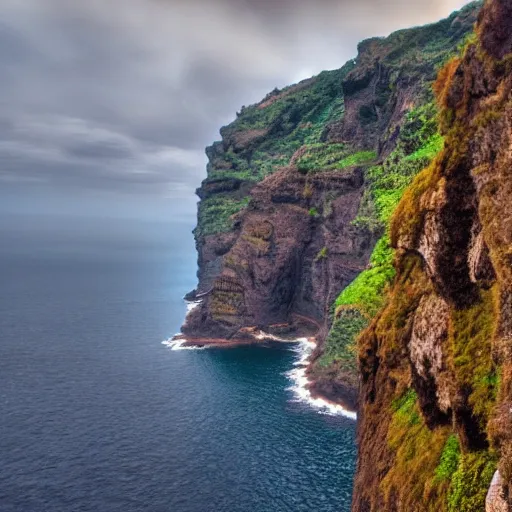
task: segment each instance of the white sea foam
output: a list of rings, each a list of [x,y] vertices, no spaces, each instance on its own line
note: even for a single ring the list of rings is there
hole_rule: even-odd
[[[297,340],[297,344],[293,349],[297,354],[297,359],[294,363],[295,369],[286,372],[287,377],[294,383],[287,389],[294,393],[295,397],[294,401],[305,403],[325,414],[334,415],[341,415],[354,420],[357,419],[357,414],[346,409],[340,405],[334,404],[320,398],[314,398],[311,394],[308,388],[310,381],[306,373],[307,368],[310,356],[316,347],[316,343],[311,339],[303,338]]]
[[[261,330],[259,330],[255,335],[254,333],[253,337],[258,340],[269,340],[281,342],[286,343],[294,343],[298,340],[292,340],[284,338],[281,338],[277,336],[270,334],[267,333]]]
[[[185,301],[187,310],[187,315],[192,311],[198,307],[199,307],[202,302],[202,300],[197,300],[195,301]]]
[[[178,339],[169,338],[168,340],[162,341],[162,344],[168,347],[172,350],[176,351],[181,350],[202,350],[206,348],[205,346],[201,347],[197,346],[184,346],[187,342],[187,340],[182,338]]]
[[[175,336],[163,341],[162,340],[162,344],[168,347],[172,350],[176,351],[181,350],[201,350],[207,347],[189,346],[184,346],[187,342],[186,338],[183,338],[181,333],[177,333]],[[202,300],[190,301],[185,301],[187,313],[186,314],[187,316],[195,309],[200,306]]]

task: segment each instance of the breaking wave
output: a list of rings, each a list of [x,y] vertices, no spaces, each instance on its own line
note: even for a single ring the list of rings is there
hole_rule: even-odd
[[[286,376],[292,381],[292,385],[287,389],[295,395],[294,401],[304,403],[318,410],[323,414],[336,415],[341,415],[351,419],[356,420],[357,416],[355,412],[350,411],[339,405],[320,398],[314,398],[308,388],[310,381],[306,373],[310,356],[316,347],[316,343],[312,339],[303,338],[297,340],[296,345],[291,349],[297,354],[297,358],[294,364],[294,369],[286,372]]]

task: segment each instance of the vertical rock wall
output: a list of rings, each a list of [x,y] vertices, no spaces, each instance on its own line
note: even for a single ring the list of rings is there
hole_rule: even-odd
[[[359,428],[359,458],[353,505],[353,512],[442,510],[464,512],[491,510],[512,510],[512,92],[512,2],[508,0],[489,0],[481,13],[475,40],[468,44],[462,57],[452,59],[439,74],[435,87],[441,110],[441,127],[445,137],[445,149],[430,167],[421,173],[406,192],[392,221],[392,242],[395,247],[397,276],[384,309],[360,339],[361,417]]]

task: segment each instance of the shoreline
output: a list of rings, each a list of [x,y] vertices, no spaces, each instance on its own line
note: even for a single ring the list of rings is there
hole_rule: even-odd
[[[298,359],[294,364],[295,368],[285,373],[295,384],[287,389],[293,391],[297,398],[296,401],[305,403],[325,414],[336,415],[340,415],[353,420],[357,420],[357,412],[353,410],[345,404],[333,401],[323,396],[319,393],[313,393],[311,388],[315,382],[309,378],[308,371],[311,362],[310,358],[317,346],[317,341],[313,338],[301,338],[296,341],[298,345],[297,349]]]
[[[292,385],[285,389],[294,393],[296,402],[302,402],[324,414],[340,415],[353,420],[357,420],[357,413],[345,404],[331,400],[319,393],[311,391],[315,381],[308,376],[308,369],[310,365],[310,358],[317,345],[315,338],[302,338],[286,340],[269,335],[247,339],[237,339],[231,340],[219,338],[188,338],[180,334],[161,343],[173,350],[204,350],[210,348],[225,349],[236,348],[244,346],[270,346],[274,343],[296,345],[291,349],[296,352],[298,357],[294,363],[294,368],[285,372],[286,376],[292,381]]]
[[[308,371],[311,364],[311,357],[318,345],[315,337],[292,338],[288,339],[278,337],[259,330],[246,335],[242,338],[227,339],[221,338],[192,337],[179,333],[161,343],[173,350],[203,350],[209,348],[215,348],[226,349],[247,346],[279,344],[284,343],[294,345],[292,350],[298,355],[293,368],[285,373],[293,384],[286,389],[295,395],[295,401],[304,403],[322,413],[332,415],[339,415],[357,421],[357,412],[341,400],[337,402],[322,395],[317,390],[313,391],[315,381],[311,379]],[[187,305],[187,315],[201,304],[201,301],[185,301]]]

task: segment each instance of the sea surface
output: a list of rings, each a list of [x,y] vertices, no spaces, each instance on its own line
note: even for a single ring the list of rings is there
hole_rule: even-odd
[[[289,374],[301,356],[301,345],[199,350],[172,350],[161,343],[178,331],[187,309],[181,297],[195,285],[196,257],[188,224],[67,219],[64,227],[53,219],[25,219],[0,224],[0,512],[121,512],[140,511],[165,512],[348,512],[355,461],[355,424],[351,419],[327,413],[298,400]]]

